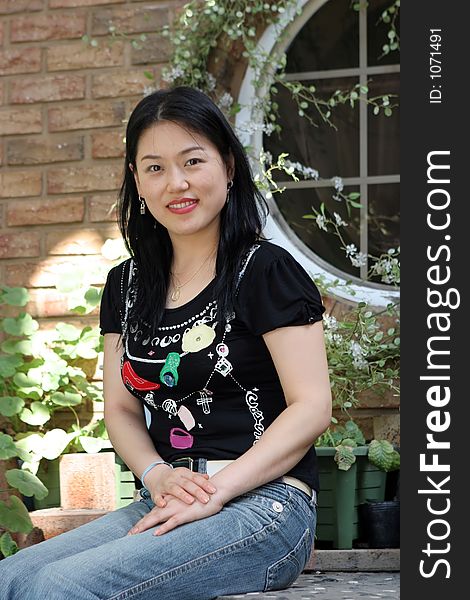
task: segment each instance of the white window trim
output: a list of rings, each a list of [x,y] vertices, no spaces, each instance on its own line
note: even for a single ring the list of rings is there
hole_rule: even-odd
[[[398,290],[375,284],[362,282],[354,277],[352,283],[346,286],[348,278],[315,255],[293,232],[281,214],[274,201],[268,201],[270,213],[263,233],[274,243],[287,249],[311,275],[323,275],[328,284],[338,280],[340,285],[332,290],[331,295],[341,300],[356,303],[363,301],[373,306],[384,308],[388,304],[399,300],[400,294]],[[268,56],[275,51],[285,51],[290,42],[314,13],[318,11],[328,0],[298,0],[297,7],[281,15],[278,24],[269,26],[264,32],[258,43],[258,49]],[[261,97],[268,93],[268,83],[261,89],[256,90],[254,84],[256,75],[253,69],[249,66],[241,85],[238,101],[242,108],[236,117],[235,125],[238,131],[243,131],[243,123],[262,123],[262,115],[254,109],[252,100],[257,94]],[[263,146],[263,134],[261,130],[251,134],[238,133],[242,143],[251,146],[254,150],[258,156]],[[288,29],[286,36],[279,42],[279,32]],[[292,21],[293,16],[299,7],[303,13]],[[254,169],[259,169],[259,165],[254,164]]]

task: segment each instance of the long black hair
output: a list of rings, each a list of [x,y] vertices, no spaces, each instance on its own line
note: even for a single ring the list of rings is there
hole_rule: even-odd
[[[196,89],[184,86],[169,89],[158,90],[143,98],[134,109],[128,121],[126,133],[126,151],[123,182],[120,190],[118,204],[118,223],[127,248],[137,267],[138,288],[136,300],[128,318],[146,322],[154,333],[161,322],[166,303],[173,252],[172,244],[167,229],[156,220],[148,210],[141,216],[138,192],[130,163],[136,171],[136,159],[138,143],[143,132],[158,122],[167,121],[183,125],[189,130],[206,137],[218,150],[226,165],[233,156],[235,170],[229,202],[225,204],[220,213],[220,234],[216,263],[216,280],[214,292],[218,308],[217,319],[219,326],[223,323],[226,315],[232,313],[238,273],[245,253],[260,237],[269,210],[266,202],[254,183],[246,152],[223,114],[207,95]]]

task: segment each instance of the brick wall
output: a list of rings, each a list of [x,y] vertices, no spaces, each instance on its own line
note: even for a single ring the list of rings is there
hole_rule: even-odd
[[[0,284],[31,287],[31,303],[27,308],[34,317],[58,319],[66,312],[65,301],[52,286],[64,270],[96,265],[101,262],[100,247],[108,237],[119,237],[114,221],[113,206],[122,177],[125,121],[147,86],[160,85],[162,68],[168,56],[167,41],[154,33],[173,19],[175,10],[183,1],[81,0],[0,0]],[[143,32],[148,38],[137,47],[132,44]],[[108,28],[111,23],[120,34],[112,38]],[[84,35],[97,42],[96,46],[81,41]],[[155,76],[155,85],[143,74],[150,71]]]

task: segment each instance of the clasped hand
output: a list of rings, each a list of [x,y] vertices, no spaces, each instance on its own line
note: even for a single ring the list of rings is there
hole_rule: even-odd
[[[142,532],[161,523],[164,523],[153,535],[160,535],[182,524],[208,517],[219,512],[222,508],[223,504],[210,496],[216,492],[215,486],[210,482],[208,474],[199,474],[182,467],[171,470],[170,468],[163,465],[152,469],[146,477],[146,484],[155,506],[147,515],[137,522],[129,532],[128,535]]]
[[[170,497],[167,501],[166,507],[162,508],[156,506],[146,515],[136,523],[136,525],[127,533],[130,535],[141,533],[157,525],[162,524],[154,533],[155,536],[161,535],[183,524],[206,518],[219,512],[224,505],[214,497],[206,504],[196,500],[191,506],[182,501],[174,497]]]

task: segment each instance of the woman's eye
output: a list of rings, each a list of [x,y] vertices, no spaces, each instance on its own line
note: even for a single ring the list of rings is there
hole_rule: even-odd
[[[197,158],[192,158],[188,160],[187,163],[188,164],[191,166],[193,166],[201,162],[201,160]]]
[[[157,172],[162,168],[158,165],[151,165],[148,170],[152,172]]]

